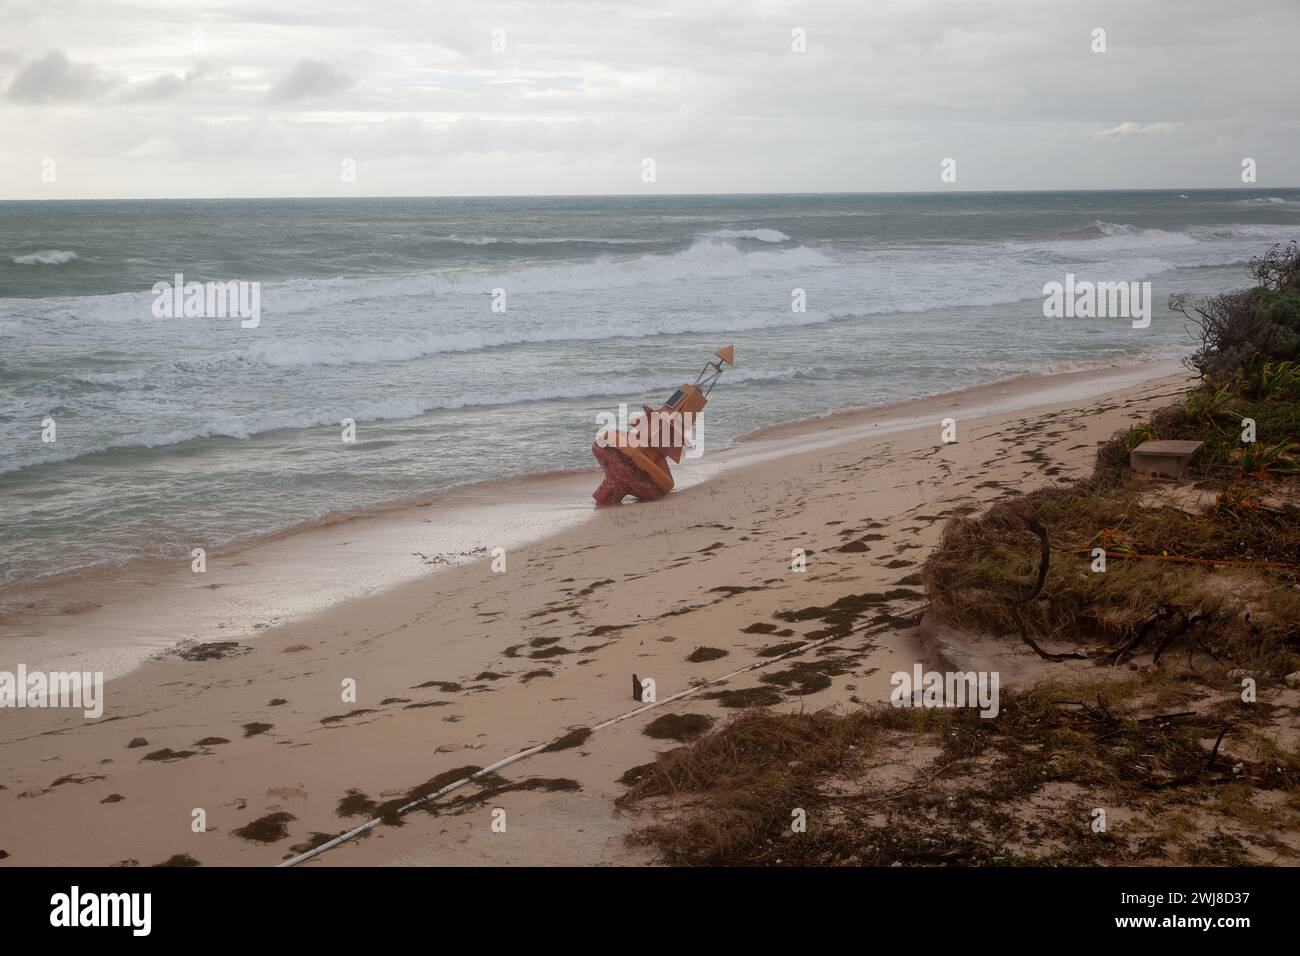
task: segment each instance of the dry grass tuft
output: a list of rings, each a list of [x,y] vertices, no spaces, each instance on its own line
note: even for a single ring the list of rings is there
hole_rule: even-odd
[[[670,863],[687,865],[1096,864],[1241,862],[1300,859],[1294,834],[1300,827],[1300,753],[1281,750],[1268,740],[1265,714],[1240,707],[1232,694],[1212,698],[1186,680],[1167,676],[1123,682],[1082,681],[1042,685],[1025,693],[1003,693],[999,716],[984,720],[975,709],[906,709],[883,705],[848,713],[779,714],[756,710],[740,714],[706,736],[628,773],[621,808],[648,805],[658,812],[634,839],[655,846]],[[1114,821],[1106,833],[1091,828],[1097,806],[1108,807]],[[807,831],[793,831],[794,809],[806,811]],[[900,765],[886,778],[872,775]]]
[[[789,826],[791,809],[814,801],[817,780],[867,752],[881,730],[865,713],[841,716],[825,711],[809,714],[784,714],[752,709],[733,718],[723,727],[692,744],[660,755],[618,802],[623,808],[651,798],[690,795],[703,799],[698,809],[643,830],[642,838],[659,846],[672,862],[711,865],[746,861],[762,850],[772,830]]]
[[[1300,650],[1300,589],[1296,572],[1283,569],[1239,568],[1120,557],[1123,553],[1250,562],[1294,562],[1300,559],[1300,516],[1293,511],[1248,514],[1242,521],[1212,509],[1196,515],[1171,507],[1142,507],[1143,480],[1131,478],[1123,482],[1087,482],[1067,488],[1049,487],[995,505],[978,518],[953,518],[922,572],[933,610],[953,626],[1010,635],[1017,631],[1008,599],[1025,593],[1037,574],[1040,544],[1024,520],[1032,516],[1047,529],[1053,550],[1042,595],[1019,609],[1031,636],[1114,648],[1132,639],[1162,606],[1179,608],[1187,616],[1204,615],[1196,633],[1212,650],[1240,663],[1286,672]],[[1104,573],[1093,573],[1091,548],[1103,543],[1110,554]]]

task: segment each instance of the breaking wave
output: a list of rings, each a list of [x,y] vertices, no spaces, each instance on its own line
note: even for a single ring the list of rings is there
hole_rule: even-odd
[[[75,252],[68,250],[46,250],[13,257],[12,262],[18,265],[61,265],[75,260],[79,257]]]
[[[243,440],[274,431],[338,425],[342,418],[353,418],[359,423],[409,419],[432,412],[476,408],[489,408],[558,400],[609,398],[626,402],[640,396],[651,396],[667,392],[665,375],[589,382],[584,384],[495,391],[471,391],[440,399],[388,399],[335,404],[302,411],[271,411],[249,414],[215,414],[188,428],[135,435],[70,452],[43,457],[43,463],[68,461],[92,455],[137,448],[158,448],[201,439],[224,438]],[[790,381],[817,375],[821,370],[816,367],[799,367],[773,371],[730,369],[726,378],[730,386]],[[0,474],[23,470],[33,463],[0,465]]]
[[[737,230],[727,229],[711,231],[703,234],[706,238],[725,239],[744,239],[770,243],[776,243],[792,241],[791,237],[777,230],[768,228],[749,230]]]

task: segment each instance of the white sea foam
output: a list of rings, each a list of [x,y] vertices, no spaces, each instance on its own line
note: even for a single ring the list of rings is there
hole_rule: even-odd
[[[1104,235],[1108,236],[1127,235],[1131,235],[1138,231],[1134,226],[1122,223],[1115,223],[1102,220],[1095,220],[1092,226]]]
[[[619,338],[641,338],[703,332],[726,333],[822,324],[836,317],[833,313],[811,309],[805,313],[782,312],[702,315],[662,318],[652,325],[635,322],[616,324],[598,319],[572,320],[565,324],[523,331],[504,323],[501,330],[432,333],[421,337],[407,336],[385,340],[329,339],[319,338],[274,340],[256,343],[241,351],[222,355],[207,364],[232,361],[283,367],[310,366],[346,366],[408,361],[446,353],[468,352],[516,345],[587,341],[594,343]]]
[[[470,391],[438,399],[384,399],[332,405],[300,411],[266,411],[248,414],[216,414],[191,427],[136,434],[72,450],[41,455],[42,462],[67,461],[95,454],[133,448],[158,448],[206,438],[229,438],[245,440],[274,431],[338,425],[343,418],[352,418],[360,423],[410,419],[433,412],[477,408],[491,408],[559,400],[607,398],[623,401],[667,395],[671,388],[670,377],[656,376],[592,381],[569,385],[560,384],[528,389]],[[777,370],[730,369],[726,377],[730,387],[781,381],[790,381],[817,375],[821,370],[816,367],[793,367]],[[138,392],[140,398],[113,396],[120,408],[135,408],[142,417],[160,411],[160,400]],[[0,474],[21,470],[31,463],[14,462],[0,465]],[[50,404],[54,398],[33,399],[33,408]]]
[[[712,231],[702,234],[706,237],[721,239],[745,239],[771,243],[777,243],[791,241],[791,237],[780,231],[768,228],[761,228],[749,230],[741,230],[725,229]]]
[[[620,245],[640,243],[644,240],[634,239],[562,236],[564,235],[527,237],[523,236],[507,238],[492,236],[462,236],[455,234],[448,234],[443,241],[472,246],[484,246],[500,244],[513,245],[553,245],[576,244]]]
[[[1229,201],[1220,204],[1257,210],[1264,209],[1275,211],[1282,209],[1289,211],[1300,211],[1300,200],[1276,197],[1255,197]]]
[[[1092,275],[1144,280],[1180,267],[1234,264],[1253,252],[1243,241],[1286,241],[1300,231],[1281,226],[1238,224],[1196,227],[1178,233],[1095,220],[1089,237],[1037,242],[1019,240],[977,247],[878,250],[857,258],[833,257],[796,244],[744,250],[727,241],[703,238],[674,254],[610,257],[476,273],[282,280],[265,284],[263,295],[268,326],[256,336],[222,335],[180,326],[161,329],[149,313],[147,292],[11,301],[15,323],[6,334],[47,334],[51,326],[75,327],[88,321],[151,324],[161,339],[233,346],[185,360],[184,370],[196,373],[241,364],[277,367],[361,366],[538,343],[577,342],[703,332],[740,332],[816,325],[838,319],[966,305],[1009,304],[1038,295],[1042,284],[1064,267]],[[635,309],[603,309],[605,294],[643,286],[665,301],[695,300],[700,311],[676,309],[647,314],[646,299],[638,292]],[[730,280],[734,289],[771,289],[773,308],[729,307],[712,295]],[[775,301],[796,286],[822,290],[835,285],[835,308],[817,308],[827,297],[814,291],[808,313],[793,313]],[[507,316],[492,315],[486,305],[491,288],[507,288],[513,309]],[[91,384],[115,384],[118,372],[84,372]]]
[[[1098,220],[1093,223],[1093,228],[1101,235],[1084,239],[1069,239],[1037,244],[1044,248],[1064,255],[1077,254],[1090,257],[1101,251],[1153,250],[1185,248],[1195,246],[1199,240],[1186,233],[1155,229],[1142,229],[1129,224]]]
[[[61,265],[75,260],[79,257],[75,252],[68,250],[45,250],[29,254],[16,256],[12,258],[13,263],[20,265]]]
[[[1277,242],[1300,240],[1300,223],[1293,227],[1258,224],[1234,224],[1221,226],[1199,226],[1190,228],[1189,233],[1199,239],[1207,241],[1224,240],[1261,240]],[[1263,250],[1251,249],[1252,255]]]
[[[833,260],[819,252],[802,246],[744,251],[725,241],[701,238],[685,249],[671,254],[645,254],[627,257],[606,255],[583,261],[568,261],[512,268],[497,272],[478,271],[452,276],[433,274],[378,278],[300,279],[263,284],[263,314],[268,316],[335,309],[350,303],[403,298],[417,299],[445,295],[489,295],[492,288],[503,287],[512,295],[528,293],[586,292],[621,289],[694,278],[713,280],[832,265]]]

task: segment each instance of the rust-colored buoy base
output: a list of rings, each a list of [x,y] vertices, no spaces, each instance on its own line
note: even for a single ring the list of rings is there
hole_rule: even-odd
[[[596,443],[592,447],[593,454],[601,465],[605,473],[605,479],[592,495],[599,506],[619,505],[625,496],[631,495],[641,500],[652,500],[662,497],[665,493],[642,471],[638,468],[617,448]]]

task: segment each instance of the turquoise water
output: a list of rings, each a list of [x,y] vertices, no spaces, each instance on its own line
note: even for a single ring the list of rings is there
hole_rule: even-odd
[[[1172,291],[1213,292],[1247,283],[1243,263],[1275,242],[1300,238],[1300,191],[1232,191],[618,198],[270,200],[0,203],[0,583],[138,556],[180,554],[342,510],[426,495],[441,488],[528,471],[589,466],[597,412],[662,400],[721,344],[735,342],[738,362],[714,392],[706,426],[706,451],[760,425],[966,386],[1020,373],[1126,361],[1188,347],[1184,321],[1161,305]],[[1042,286],[1069,273],[1097,281],[1152,281],[1156,307],[1150,329],[1134,329],[1126,319],[1044,319]],[[154,317],[152,287],[180,272],[190,281],[260,282],[261,322],[243,329],[237,319]],[[357,422],[356,443],[339,440],[344,417]],[[56,421],[56,442],[41,441],[45,419]],[[795,288],[806,294],[806,312],[790,310]],[[493,311],[495,289],[505,290],[506,312]]]

